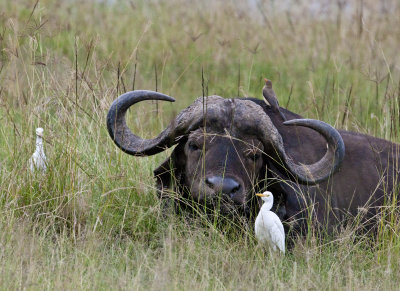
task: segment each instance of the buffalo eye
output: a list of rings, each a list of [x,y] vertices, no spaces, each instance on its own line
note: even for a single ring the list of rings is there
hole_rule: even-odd
[[[251,160],[256,161],[260,159],[261,155],[261,153],[257,152],[258,153],[253,153],[248,156]]]
[[[194,151],[196,151],[200,149],[199,147],[195,142],[191,141],[190,141],[188,145],[189,149],[189,150]]]

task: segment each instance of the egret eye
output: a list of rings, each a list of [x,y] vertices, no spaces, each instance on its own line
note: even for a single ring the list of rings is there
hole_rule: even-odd
[[[191,141],[190,141],[188,146],[191,151],[196,151],[200,149],[199,147],[195,142]]]

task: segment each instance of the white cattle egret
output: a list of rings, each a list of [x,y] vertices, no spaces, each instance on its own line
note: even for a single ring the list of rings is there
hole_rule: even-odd
[[[44,152],[43,145],[43,128],[37,128],[36,131],[36,149],[29,161],[30,163],[30,170],[33,174],[36,171],[40,171],[43,173],[45,172],[47,168],[46,163],[46,156]]]
[[[264,202],[257,217],[255,221],[255,235],[258,241],[263,244],[268,243],[271,248],[275,251],[279,249],[281,253],[285,253],[285,234],[283,225],[278,216],[274,212],[270,211],[273,205],[273,193],[267,191],[262,194],[257,193],[256,195],[260,197]]]

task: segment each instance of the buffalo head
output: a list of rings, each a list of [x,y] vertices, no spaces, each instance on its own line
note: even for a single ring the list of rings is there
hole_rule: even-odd
[[[344,146],[340,134],[328,124],[317,120],[297,119],[284,122],[285,125],[296,125],[310,128],[318,132],[326,139],[327,147],[325,155],[318,161],[310,165],[297,164],[286,152],[281,135],[261,106],[250,100],[242,99],[227,99],[217,96],[200,97],[191,105],[179,113],[166,129],[153,139],[143,139],[131,132],[125,121],[125,114],[128,108],[138,102],[146,100],[161,100],[173,102],[173,98],[160,93],[149,91],[132,91],[119,96],[110,107],[107,118],[107,126],[109,134],[118,147],[128,154],[139,156],[153,155],[177,144],[170,157],[154,171],[160,193],[174,186],[197,202],[209,205],[220,206],[221,210],[246,210],[255,188],[262,188],[265,178],[267,160],[271,161],[286,171],[291,179],[303,184],[315,184],[323,181],[333,174],[343,160]]]

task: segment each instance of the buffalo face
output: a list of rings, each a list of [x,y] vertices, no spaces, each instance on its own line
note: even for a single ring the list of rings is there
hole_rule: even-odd
[[[189,136],[184,148],[184,154],[186,162],[184,166],[184,184],[191,194],[191,197],[196,201],[202,204],[207,204],[220,205],[223,211],[232,206],[235,209],[246,210],[247,202],[251,198],[250,194],[254,189],[256,181],[263,181],[264,167],[262,154],[264,149],[261,141],[254,137],[246,136],[243,132],[240,138],[234,137],[227,132],[216,132],[214,131],[208,132],[203,127],[192,132]]]

